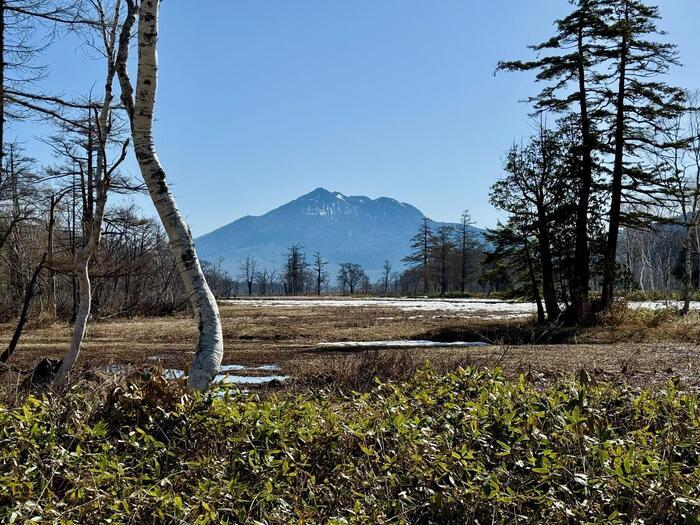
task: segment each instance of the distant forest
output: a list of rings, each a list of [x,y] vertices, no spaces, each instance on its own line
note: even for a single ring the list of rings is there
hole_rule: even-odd
[[[215,294],[220,297],[233,297],[243,295],[267,295],[286,294],[290,295],[331,293],[379,295],[426,294],[432,295],[490,293],[492,283],[482,280],[482,265],[485,249],[482,239],[471,227],[473,223],[469,212],[465,211],[457,224],[440,225],[433,229],[431,220],[426,217],[410,243],[412,251],[403,259],[404,268],[394,268],[388,260],[384,260],[380,277],[372,281],[362,266],[352,261],[341,262],[336,275],[331,275],[326,268],[328,263],[318,251],[308,255],[301,244],[294,244],[288,250],[285,264],[280,268],[272,269],[260,268],[254,257],[247,257],[235,276],[223,269],[223,262],[204,262],[204,271]]]

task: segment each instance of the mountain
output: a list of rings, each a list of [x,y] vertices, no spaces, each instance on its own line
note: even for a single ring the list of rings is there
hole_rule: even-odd
[[[288,248],[297,242],[302,245],[309,261],[316,250],[330,263],[326,269],[333,279],[341,262],[359,263],[372,278],[380,276],[384,260],[389,260],[395,270],[403,269],[401,259],[409,253],[410,240],[418,230],[424,214],[412,205],[384,197],[373,199],[362,196],[348,196],[322,188],[318,188],[261,216],[246,216],[196,239],[197,250],[202,260],[215,261],[222,260],[224,268],[234,275],[238,273],[240,264],[248,255],[256,259],[258,269],[279,269],[283,266]],[[474,228],[479,235],[482,231]]]

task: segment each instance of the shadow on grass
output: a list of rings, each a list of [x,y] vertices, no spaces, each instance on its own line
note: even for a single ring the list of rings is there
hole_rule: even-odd
[[[574,343],[580,330],[575,327],[555,326],[541,326],[533,323],[525,322],[521,323],[480,324],[473,326],[466,326],[444,327],[429,330],[416,335],[417,338],[446,343],[458,341],[473,342],[479,341],[499,345],[561,344]]]

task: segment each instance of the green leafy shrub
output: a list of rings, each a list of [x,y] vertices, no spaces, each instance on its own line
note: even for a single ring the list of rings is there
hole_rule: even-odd
[[[592,384],[584,378],[559,381],[541,392],[525,381],[507,381],[499,371],[468,369],[440,375],[426,368],[404,383],[380,383],[368,393],[347,395],[329,391],[296,394],[282,393],[266,397],[237,393],[192,398],[160,379],[126,384],[103,396],[80,387],[61,397],[28,398],[21,406],[0,409],[0,523],[77,523],[325,523],[329,524],[420,523],[620,523],[697,522],[700,495],[698,395],[678,390],[674,383],[657,390],[636,390],[622,384]]]

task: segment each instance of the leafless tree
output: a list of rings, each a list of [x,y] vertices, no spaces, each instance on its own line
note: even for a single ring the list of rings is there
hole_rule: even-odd
[[[247,288],[248,295],[251,296],[253,292],[253,285],[255,281],[257,272],[256,270],[257,264],[256,260],[250,256],[246,256],[245,261],[241,263],[240,268],[240,277],[242,281],[246,284]]]
[[[84,167],[85,194],[83,213],[83,241],[76,254],[74,270],[79,284],[79,305],[75,321],[71,346],[63,360],[54,380],[54,384],[62,385],[78,357],[92,307],[92,292],[89,271],[90,261],[98,249],[102,234],[102,227],[107,209],[107,201],[114,173],[127,156],[128,139],[123,141],[115,158],[110,160],[110,148],[113,144],[114,118],[112,113],[113,87],[116,74],[118,46],[117,45],[121,21],[121,0],[116,0],[112,6],[101,0],[94,0],[99,32],[101,36],[106,67],[105,92],[100,105],[94,108],[94,114],[87,115],[87,161]],[[82,172],[83,165],[79,164]]]
[[[313,267],[313,271],[315,276],[315,286],[316,284],[315,292],[317,295],[321,295],[322,288],[323,284],[327,281],[328,275],[324,269],[328,262],[323,260],[319,252],[314,253]]]
[[[308,274],[309,266],[301,244],[294,244],[289,248],[285,265],[282,276],[284,289],[286,294],[295,295],[303,293],[308,282]]]
[[[689,312],[692,287],[693,259],[693,241],[697,236],[700,211],[700,108],[700,94],[696,92],[687,95],[689,109],[667,120],[661,131],[662,139],[666,146],[658,150],[658,157],[662,175],[660,179],[664,192],[663,198],[671,210],[671,223],[679,225],[685,231],[681,246],[683,253],[682,276],[682,295],[683,305],[680,312],[683,316]]]
[[[270,270],[265,269],[262,271],[258,271],[256,274],[256,282],[258,294],[262,295],[266,295],[271,292],[275,280],[276,274],[275,270],[270,271]]]
[[[392,268],[391,264],[389,260],[385,260],[383,265],[382,272],[382,277],[381,281],[382,287],[382,295],[386,296],[388,295],[389,285],[391,277]]]
[[[348,290],[351,295],[355,293],[356,289],[366,280],[368,281],[366,274],[359,264],[346,262],[341,264],[339,270],[337,278],[339,287],[344,294]]]

